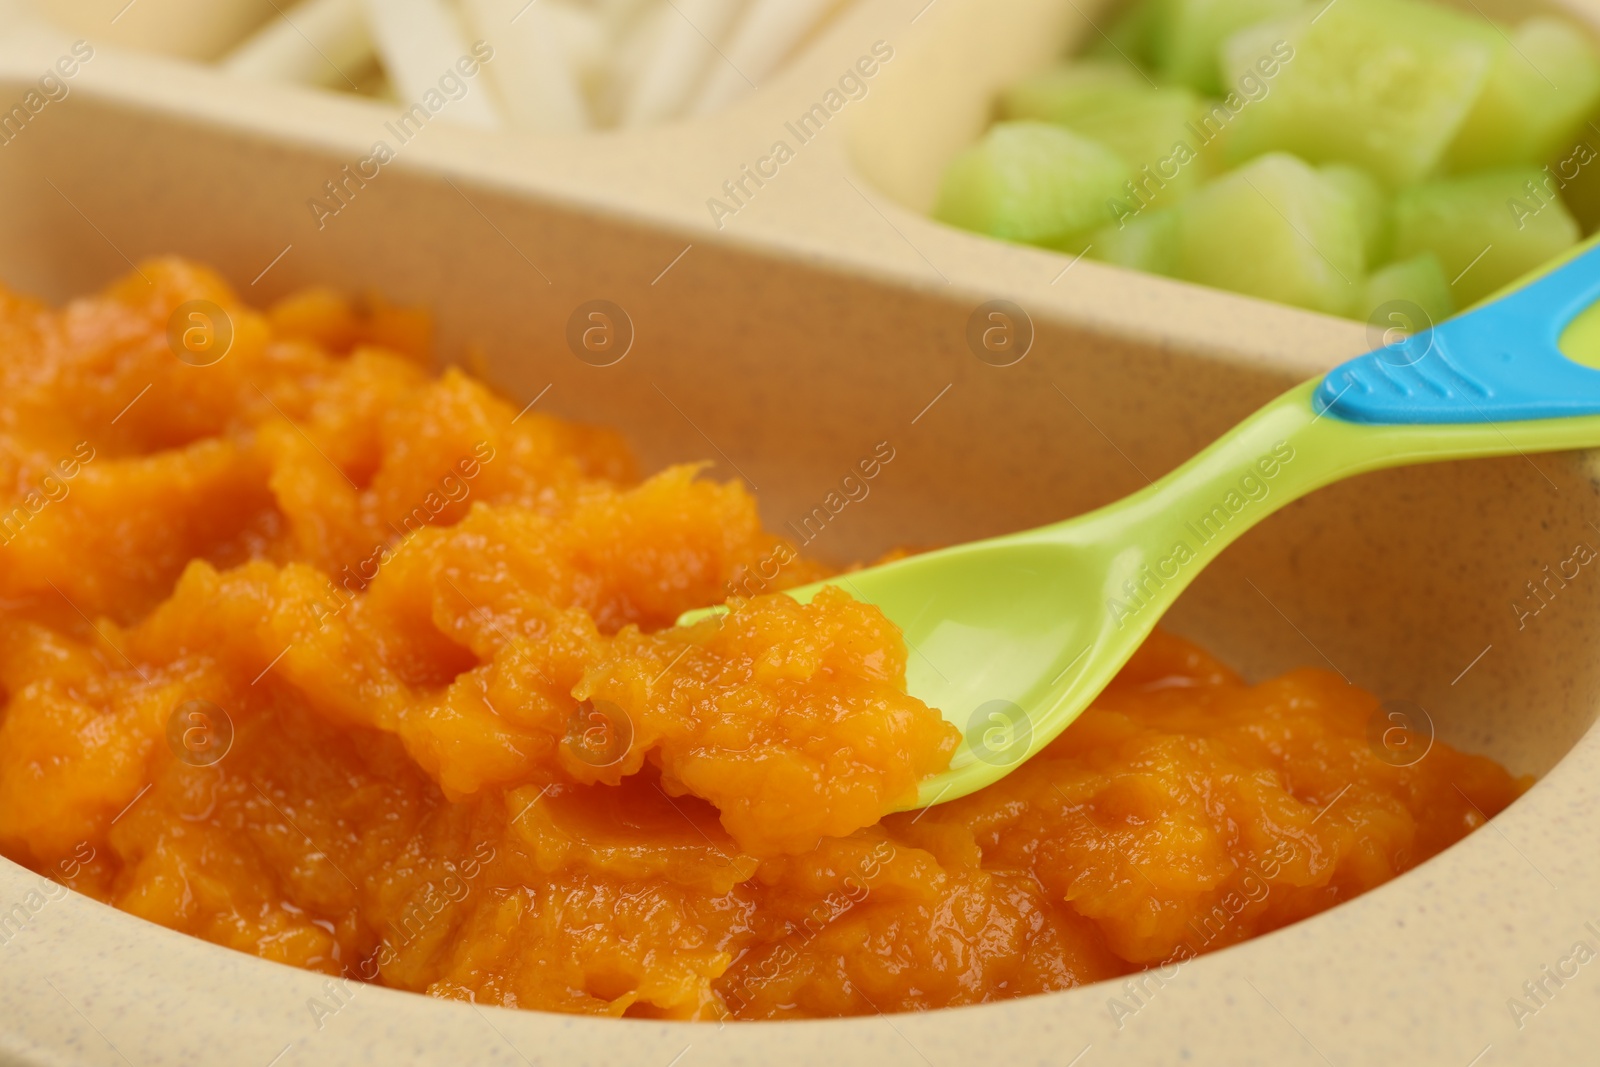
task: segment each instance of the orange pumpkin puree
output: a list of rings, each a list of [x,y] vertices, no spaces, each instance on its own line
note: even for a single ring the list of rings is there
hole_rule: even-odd
[[[0,499],[10,500],[0,526],[0,853],[100,900],[165,926],[269,959],[397,988],[524,1008],[671,1018],[780,1018],[936,1008],[1056,990],[1184,958],[1305,918],[1388,880],[1467,834],[1526,788],[1493,762],[1436,744],[1415,766],[1391,767],[1367,742],[1376,700],[1324,671],[1302,670],[1253,687],[1188,643],[1158,633],[1071,730],[997,786],[926,812],[891,815],[953,752],[957,732],[904,690],[905,644],[877,610],[834,592],[805,607],[774,593],[736,600],[729,620],[673,629],[681,611],[722,601],[759,567],[775,591],[827,573],[762,528],[750,494],[678,466],[640,481],[620,438],[512,406],[460,371],[424,372],[427,320],[414,313],[316,290],[254,312],[208,270],[169,258],[59,310],[0,292]],[[193,324],[206,358],[176,359],[168,321],[189,300],[223,308],[232,341],[221,359],[217,318],[178,316],[177,339]]]

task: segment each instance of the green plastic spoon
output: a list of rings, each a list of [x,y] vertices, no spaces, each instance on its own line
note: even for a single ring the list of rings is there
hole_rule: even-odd
[[[947,771],[924,780],[913,808],[953,800],[997,781],[1060,734],[1101,693],[1191,581],[1234,540],[1287,504],[1331,483],[1365,472],[1425,462],[1600,446],[1600,371],[1567,360],[1557,345],[1566,326],[1600,297],[1600,248],[1588,248],[1536,281],[1456,319],[1377,350],[1284,393],[1165,478],[1118,502],[1060,524],[930,552],[788,592],[803,603],[829,583],[877,606],[901,628],[909,647],[907,689],[964,732]]]

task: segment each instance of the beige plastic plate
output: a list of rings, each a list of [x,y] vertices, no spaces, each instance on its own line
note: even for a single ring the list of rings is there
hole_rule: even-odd
[[[1362,326],[940,228],[916,214],[934,169],[982,126],[990,89],[1055,55],[1104,11],[1089,0],[868,0],[746,105],[707,122],[563,141],[488,136],[432,121],[402,146],[386,128],[394,113],[370,101],[224,80],[205,68],[100,48],[0,154],[0,281],[59,300],[100,285],[139,257],[173,250],[219,265],[249,299],[265,302],[307,282],[329,282],[435,307],[443,353],[478,367],[507,389],[561,415],[620,426],[651,465],[704,456],[757,487],[769,525],[794,535],[842,477],[884,440],[895,452],[866,497],[831,517],[804,549],[837,560],[1008,531],[1077,513],[1141,486],[1283,388],[1365,348]],[[1380,696],[1425,708],[1442,739],[1544,777],[1490,827],[1391,884],[1315,919],[1186,965],[1177,973],[976,1008],[843,1021],[719,1026],[588,1019],[490,1009],[365,987],[320,1027],[311,1005],[326,980],[174,934],[72,894],[0,860],[0,1064],[528,1063],[933,1065],[1018,1064],[1496,1065],[1590,1063],[1600,1042],[1600,964],[1572,964],[1576,942],[1600,949],[1600,575],[1585,570],[1519,629],[1518,602],[1581,542],[1600,548],[1600,481],[1590,456],[1559,454],[1368,475],[1296,505],[1233,548],[1182,600],[1169,623],[1256,677],[1307,664],[1329,665]],[[1005,367],[978,358],[966,337],[975,309],[995,297],[1020,304],[1032,325],[1025,357]],[[0,107],[20,99],[71,43],[38,30],[0,49]],[[593,299],[624,309],[632,343],[618,363],[568,344],[569,319]],[[307,204],[382,139],[397,155],[320,225]],[[1600,4],[1571,9],[1595,23]]]

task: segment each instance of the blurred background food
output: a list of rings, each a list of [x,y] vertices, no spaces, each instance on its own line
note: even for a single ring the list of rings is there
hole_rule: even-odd
[[[1058,0],[1086,22],[1081,53],[1015,80],[993,102],[993,124],[943,172],[934,217],[967,230],[1335,315],[1392,324],[1392,307],[1408,308],[1407,328],[1438,322],[1562,253],[1600,225],[1600,45],[1579,21],[1540,13],[1509,22],[1492,20],[1473,0],[1131,0],[1101,8]],[[438,94],[446,77],[449,107],[429,107],[441,121],[490,130],[558,135],[647,125],[714,113],[750,95],[853,0],[146,0],[24,0],[48,20],[91,41],[206,62],[237,78],[308,86],[410,106]]]
[[[946,169],[935,216],[982,233],[1342,316],[1366,319],[1401,301],[1433,322],[1476,302],[1576,243],[1600,221],[1600,55],[1589,33],[1573,21],[1539,15],[1512,25],[1495,22],[1469,1],[1458,6],[1411,0],[1141,0],[1095,22],[1085,52],[1016,82],[995,101],[995,125]]]
[[[299,84],[411,103],[428,91],[480,39],[494,48],[495,60],[484,67],[491,92],[467,95],[440,114],[440,119],[466,125],[546,134],[640,125],[715,112],[752,92],[851,0],[299,0],[30,0],[47,21],[101,43],[207,62],[240,77]]]

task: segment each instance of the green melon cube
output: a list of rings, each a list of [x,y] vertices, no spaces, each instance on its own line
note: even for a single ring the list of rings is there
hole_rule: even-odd
[[[1202,139],[1195,121],[1200,117],[1200,100],[1186,89],[1154,88],[1125,66],[1081,62],[1057,66],[1025,80],[1002,95],[1002,114],[1008,119],[1030,119],[1054,122],[1112,149],[1129,165],[1140,188],[1126,197],[1134,209],[1144,204],[1170,205],[1197,186],[1207,169],[1200,159]]]
[[[1028,119],[1064,123],[1092,114],[1132,90],[1149,87],[1149,83],[1134,69],[1118,61],[1088,59],[1061,63],[1037,72],[1017,82],[1004,91],[1000,98],[1000,114],[1003,119],[1016,120]]]
[[[1091,235],[1087,253],[1089,257],[1124,268],[1162,275],[1173,275],[1177,264],[1178,218],[1176,208],[1152,211],[1127,220],[1121,224],[1106,227]]]
[[[1455,172],[1528,164],[1541,164],[1555,156],[1570,154],[1586,117],[1600,100],[1600,55],[1586,33],[1560,18],[1536,17],[1521,24],[1511,35],[1509,47],[1501,49],[1486,86],[1449,149],[1447,163]]]
[[[1236,119],[1268,96],[1295,53],[1288,39],[1290,27],[1301,25],[1303,18],[1292,17],[1253,25],[1237,32],[1226,41],[1219,54],[1219,64],[1229,82],[1224,96],[1206,101],[1202,125],[1203,134],[1211,140],[1206,153],[1215,160],[1213,171],[1219,173],[1246,157],[1233,152],[1229,143],[1237,127]]]
[[[1129,164],[1139,191],[1135,199],[1154,205],[1170,205],[1197,187],[1205,173],[1194,123],[1199,111],[1199,99],[1184,89],[1152,89],[1145,87],[1125,91],[1100,109],[1063,123],[1072,131],[1111,148]]]
[[[1084,50],[1084,55],[1099,60],[1113,61],[1131,71],[1141,70],[1149,65],[1151,58],[1151,38],[1158,12],[1154,0],[1138,0],[1128,6],[1103,33],[1093,30]]]
[[[1542,171],[1528,167],[1484,172],[1420,185],[1399,193],[1394,206],[1395,257],[1404,260],[1428,251],[1436,254],[1450,281],[1456,307],[1468,307],[1577,243],[1579,228]]]
[[[1362,166],[1394,188],[1413,183],[1433,174],[1485,85],[1503,42],[1488,20],[1418,0],[1338,0],[1278,25],[1241,31],[1224,46],[1224,73],[1233,77],[1254,67],[1265,34],[1275,32],[1284,45],[1280,70],[1262,98],[1250,102],[1235,119],[1228,141],[1228,156],[1236,162],[1275,150],[1290,151],[1312,162],[1347,162]]]
[[[1319,172],[1323,178],[1345,193],[1352,200],[1362,238],[1365,261],[1369,266],[1387,261],[1392,234],[1391,198],[1388,192],[1378,180],[1366,171],[1348,164],[1334,163],[1321,166]]]
[[[1442,322],[1454,313],[1455,308],[1448,278],[1437,256],[1429,251],[1416,257],[1391,264],[1372,274],[1367,280],[1361,305],[1357,310],[1358,315],[1386,329],[1395,328],[1412,334]]]
[[[1155,70],[1165,81],[1190,87],[1198,92],[1218,96],[1224,95],[1223,73],[1219,61],[1222,46],[1234,33],[1251,25],[1295,14],[1305,6],[1304,0],[1155,0],[1156,14],[1150,40],[1150,50]]]
[[[1304,162],[1287,154],[1275,153],[1258,159],[1209,183],[1178,208],[1177,275],[1187,280],[1332,314],[1348,314],[1359,301],[1364,273],[1362,239],[1352,199]]]
[[[1546,171],[1556,183],[1560,196],[1586,235],[1600,229],[1600,137],[1591,130],[1590,137],[1576,141],[1573,152],[1550,164]]]
[[[947,223],[1012,241],[1064,248],[1083,235],[1115,220],[1108,204],[1123,195],[1130,168],[1112,150],[1054,124],[1024,121],[997,124],[979,141],[950,163],[944,174],[934,216]]]

